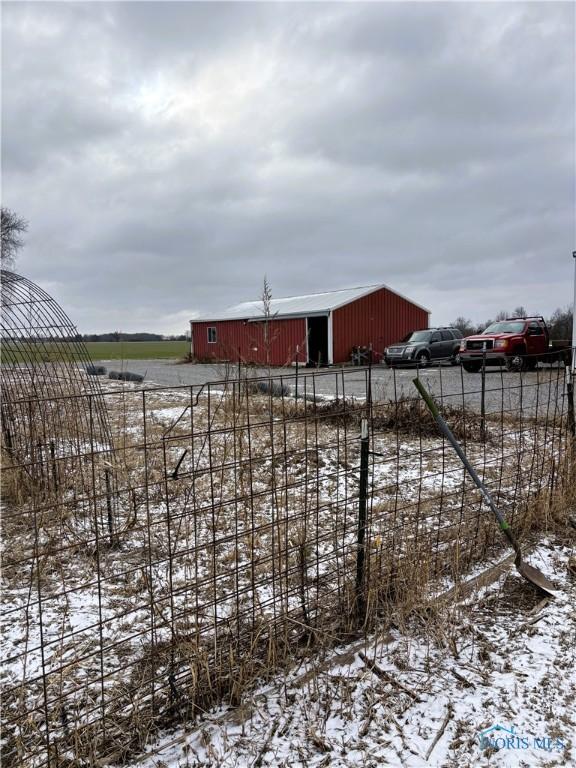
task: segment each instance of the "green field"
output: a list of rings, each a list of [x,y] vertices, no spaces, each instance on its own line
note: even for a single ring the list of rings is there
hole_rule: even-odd
[[[86,342],[86,346],[90,355],[93,360],[103,360],[122,359],[126,360],[149,359],[182,358],[190,352],[190,343],[186,341],[161,341],[121,342]]]
[[[92,360],[122,360],[183,358],[190,352],[190,344],[186,341],[145,341],[141,342],[127,341],[121,342],[86,342],[85,345]],[[3,362],[55,362],[62,359],[64,349],[62,344],[53,344],[49,342],[12,345],[9,340],[2,345],[4,354],[2,356]],[[69,344],[69,355],[65,355],[64,359],[71,361],[77,359],[77,345]]]

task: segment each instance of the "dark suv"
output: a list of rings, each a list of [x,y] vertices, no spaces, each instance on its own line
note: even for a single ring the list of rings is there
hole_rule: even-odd
[[[398,343],[387,347],[384,351],[385,362],[390,366],[405,364],[412,365],[417,364],[423,366],[427,365],[433,360],[445,360],[454,365],[459,364],[459,352],[462,333],[456,328],[443,327],[423,330],[413,331]]]

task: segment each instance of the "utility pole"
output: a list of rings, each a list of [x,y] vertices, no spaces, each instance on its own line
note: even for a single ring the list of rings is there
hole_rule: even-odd
[[[574,382],[576,378],[576,251],[573,251],[574,265],[575,270],[574,275],[574,291],[572,336],[571,347],[571,366],[566,365],[567,405],[568,409],[568,424],[573,437],[576,437],[576,427],[574,401]]]
[[[574,289],[573,312],[572,342],[572,360],[571,367],[573,379],[576,374],[576,251],[573,251],[572,255],[574,260]]]

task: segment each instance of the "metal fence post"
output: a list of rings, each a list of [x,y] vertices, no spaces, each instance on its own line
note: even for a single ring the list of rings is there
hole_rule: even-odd
[[[368,420],[364,415],[361,421],[360,452],[359,504],[357,539],[356,584],[356,609],[359,622],[363,623],[365,619],[366,608],[364,576],[365,572],[365,541],[367,506],[368,486],[369,448]]]
[[[570,431],[573,437],[576,437],[576,427],[574,407],[574,390],[572,373],[570,366],[566,366],[566,384],[568,408],[568,422]]]
[[[106,496],[107,515],[108,523],[108,529],[110,540],[110,545],[113,545],[114,541],[113,518],[112,496],[111,481],[110,479],[111,471],[108,467],[104,471],[105,476]]]
[[[298,385],[299,363],[299,357],[300,349],[298,344],[296,347],[296,365],[295,388],[295,401],[297,404],[298,400]]]
[[[481,414],[480,425],[481,437],[482,441],[486,441],[486,430],[485,407],[486,372],[486,353],[484,350],[481,372]]]

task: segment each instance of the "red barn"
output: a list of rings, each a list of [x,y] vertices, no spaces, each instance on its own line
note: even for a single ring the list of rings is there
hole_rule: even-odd
[[[428,327],[429,311],[383,285],[373,285],[295,297],[272,299],[267,314],[261,300],[241,303],[215,316],[191,321],[191,352],[194,359],[201,361],[237,361],[278,366],[289,365],[295,362],[316,365],[350,362],[354,347],[367,347],[373,350],[374,358],[378,360],[386,346],[400,339],[410,331]]]

